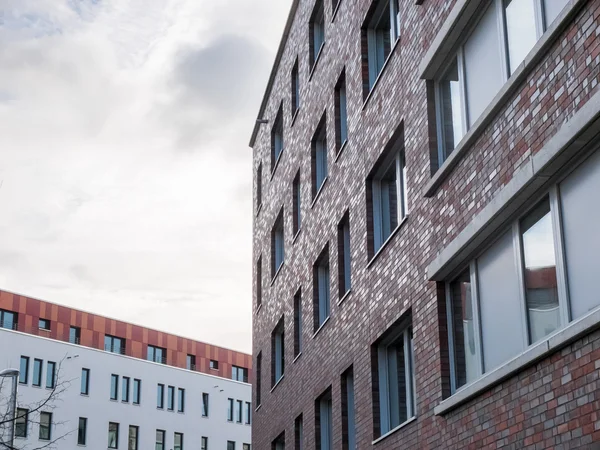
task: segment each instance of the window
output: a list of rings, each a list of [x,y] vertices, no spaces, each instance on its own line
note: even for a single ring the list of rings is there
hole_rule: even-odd
[[[55,387],[56,381],[56,363],[54,362],[49,361],[47,362],[46,381],[46,388],[52,389]]]
[[[227,441],[227,450],[235,450],[235,442],[233,441]]]
[[[39,440],[51,440],[52,415],[52,413],[46,412],[41,412],[39,420],[40,420],[39,427]]]
[[[109,422],[108,433],[108,448],[113,449],[117,449],[118,447],[119,435],[119,423]]]
[[[227,419],[228,421],[233,422],[233,417],[234,413],[233,408],[234,410],[234,399],[230,398],[228,398],[227,415]]]
[[[178,412],[183,413],[185,410],[185,389],[182,388],[178,388]]]
[[[202,393],[202,416],[204,417],[208,417],[209,413],[209,394],[207,393]]]
[[[274,172],[280,157],[282,153],[284,148],[283,125],[283,119],[282,106],[280,106],[279,110],[276,116],[271,132],[271,172]]]
[[[128,377],[122,377],[122,389],[121,393],[122,401],[125,402],[129,402],[129,398],[130,378]]]
[[[262,255],[260,255],[257,262],[256,269],[256,299],[257,311],[262,304]]]
[[[285,368],[284,329],[284,318],[282,317],[274,329],[271,336],[271,341],[272,347],[271,351],[272,357],[272,386],[274,386],[280,381],[284,374]]]
[[[209,365],[210,369],[217,370],[219,369],[219,362],[216,360],[212,360],[211,358]]]
[[[311,141],[311,161],[312,183],[312,194],[313,202],[326,180],[328,174],[327,159],[326,119],[326,113],[324,113],[322,118]]]
[[[163,430],[156,430],[156,439],[155,450],[165,450],[165,431]]]
[[[175,394],[175,387],[173,386],[168,386],[167,395],[167,410],[172,411],[174,410]]]
[[[237,400],[236,403],[236,422],[238,423],[242,423],[243,419],[243,401],[241,400]]]
[[[330,450],[333,448],[332,443],[332,405],[331,386],[315,400],[315,434],[316,450]]]
[[[157,408],[162,409],[164,408],[164,384],[158,384],[157,387]]]
[[[302,301],[301,290],[299,289],[294,297],[294,356],[298,356],[302,351]]]
[[[294,424],[295,444],[294,450],[303,450],[304,446],[303,443],[303,416],[301,413],[295,420]]]
[[[232,379],[238,381],[239,381],[247,383],[248,381],[248,369],[246,368],[240,367],[233,365],[232,366]]]
[[[196,357],[197,356],[188,354],[186,358],[186,368],[189,370],[195,371],[196,369]]]
[[[109,352],[121,354],[125,354],[125,341],[124,339],[108,335],[105,335],[104,350]]]
[[[141,400],[141,380],[139,379],[134,379],[133,386],[133,404],[138,405],[140,404]]]
[[[378,417],[375,426],[377,436],[381,436],[391,431],[416,415],[416,405],[414,383],[413,343],[411,323],[409,319],[402,319],[391,328],[375,345],[376,362],[375,366],[376,370],[372,377],[379,382],[374,386],[373,393],[374,417]]]
[[[336,149],[338,153],[347,141],[348,135],[347,110],[346,88],[345,75],[345,70],[339,78],[335,88],[335,122],[336,126],[335,130],[336,134]]]
[[[301,211],[301,190],[300,169],[296,175],[293,181],[293,230],[294,236],[299,232],[301,225],[302,218]]]
[[[43,360],[38,359],[34,359],[33,377],[32,384],[34,386],[40,387],[42,382],[42,372]]]
[[[272,262],[271,269],[271,277],[274,278],[283,264],[284,260],[284,220],[283,207],[278,215],[271,232],[271,258]]]
[[[81,377],[81,384],[80,393],[83,395],[89,395],[89,385],[90,369],[86,368],[82,368]]]
[[[309,24],[309,33],[310,41],[309,48],[310,66],[314,67],[323,45],[325,41],[325,20],[323,0],[316,0],[311,16]]]
[[[49,331],[51,330],[50,320],[40,318],[38,323],[38,327],[40,330]]]
[[[15,429],[14,433],[16,437],[26,438],[28,430],[28,417],[29,409],[17,408],[15,419]]]
[[[71,326],[69,332],[69,343],[76,344],[80,344],[81,340],[81,329],[78,327]]]
[[[118,400],[118,391],[119,375],[113,374],[111,376],[110,398],[112,400]]]
[[[183,433],[174,432],[174,450],[183,450]]]
[[[258,167],[256,175],[256,199],[257,211],[259,210],[262,204],[262,162]]]
[[[27,384],[28,382],[29,361],[29,357],[25,356],[20,356],[20,360],[19,383],[23,384]]]
[[[296,114],[300,107],[300,93],[299,70],[299,62],[297,58],[292,70],[291,75],[291,113],[293,117]]]
[[[256,380],[255,384],[256,390],[256,403],[257,407],[261,405],[261,395],[262,373],[262,352],[259,352],[257,356],[256,363]]]
[[[348,210],[338,225],[338,236],[337,240],[338,246],[338,281],[339,299],[343,298],[346,293],[350,291],[351,287],[350,238],[349,214]]]
[[[245,411],[245,423],[249,425],[250,423],[251,425],[251,417],[252,413],[251,408],[251,404],[250,402],[246,402],[245,405],[246,406]]]
[[[128,446],[128,450],[138,450],[138,438],[139,430],[138,426],[129,425]]]
[[[313,267],[313,297],[314,319],[314,331],[316,332],[325,322],[329,318],[330,310],[330,283],[329,260],[329,249],[327,244]]]
[[[355,414],[354,391],[354,381],[353,368],[351,367],[342,374],[341,381],[341,394],[342,416],[343,421],[342,426],[343,450],[356,450]]]
[[[438,128],[438,137],[439,145],[437,158],[439,166],[447,159],[466,132],[466,123],[461,91],[462,87],[462,65],[459,65],[459,60],[462,64],[462,57],[457,57],[444,74],[436,84],[436,92],[438,108],[437,112]]]
[[[18,317],[17,313],[12,312],[10,311],[0,310],[0,327],[3,328],[17,330],[18,328],[18,320],[17,322]]]
[[[79,419],[78,426],[78,433],[77,444],[80,445],[86,445],[87,439],[87,418],[80,417]]]
[[[243,443],[243,445],[242,450],[251,450],[251,445],[247,443]]]
[[[202,436],[201,439],[201,450],[208,450],[208,437],[204,436]]]
[[[147,352],[147,360],[152,361],[157,363],[166,364],[166,353],[167,353],[165,348],[157,347],[159,346],[148,345]]]
[[[398,0],[375,0],[372,5],[366,19],[363,29],[363,64],[367,65],[363,69],[363,73],[368,74],[368,78],[364,78],[364,87],[363,92],[365,98],[373,87],[392,49],[400,35],[400,16],[398,6]]]
[[[273,450],[285,450],[285,433],[281,433],[272,443],[271,448]]]

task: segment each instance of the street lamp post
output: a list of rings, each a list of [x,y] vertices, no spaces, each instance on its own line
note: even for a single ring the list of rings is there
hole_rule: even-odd
[[[19,373],[20,373],[18,369],[7,369],[0,371],[0,378],[8,377],[12,378],[12,383],[11,398],[10,398],[8,415],[9,419],[9,439],[10,449],[14,449],[14,441],[15,419],[16,411],[17,389]]]

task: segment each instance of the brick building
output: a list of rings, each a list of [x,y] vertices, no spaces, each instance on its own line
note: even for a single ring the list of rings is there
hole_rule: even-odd
[[[593,281],[600,276],[600,266],[592,257],[600,252],[600,150],[597,142],[600,129],[600,2],[593,0],[294,0],[252,136],[254,187],[254,404],[254,449],[538,448],[580,448],[600,439],[600,309],[600,298]]]

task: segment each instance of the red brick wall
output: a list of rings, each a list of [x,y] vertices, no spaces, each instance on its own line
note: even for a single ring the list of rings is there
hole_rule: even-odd
[[[273,439],[285,430],[287,445],[292,444],[294,418],[303,413],[305,449],[315,449],[314,399],[331,384],[333,392],[334,448],[340,450],[342,432],[340,375],[352,364],[355,373],[357,448],[480,448],[484,447],[551,448],[564,441],[571,448],[600,438],[598,360],[600,356],[600,333],[593,333],[444,416],[434,416],[433,409],[444,398],[447,376],[445,369],[445,313],[436,284],[427,280],[426,268],[439,251],[443,249],[556,132],[598,89],[600,58],[600,2],[588,0],[570,24],[462,158],[432,198],[423,198],[424,188],[431,177],[426,81],[419,79],[418,66],[453,5],[454,1],[426,0],[418,7],[413,0],[399,0],[403,14],[402,35],[368,103],[364,107],[360,28],[372,0],[343,0],[332,24],[331,1],[326,1],[326,45],[309,82],[308,20],[314,1],[301,0],[264,117],[272,121],[283,98],[285,148],[275,173],[271,176],[269,124],[261,126],[254,148],[254,171],[263,163],[263,207],[254,220],[254,262],[262,253],[264,266],[270,264],[270,229],[284,204],[285,265],[272,283],[268,270],[263,270],[262,308],[254,315],[253,355],[263,351],[262,407],[254,414],[253,437],[255,450],[269,449]],[[371,345],[399,317],[410,310],[414,331],[417,401],[417,420],[373,446]],[[365,180],[395,130],[403,123],[409,190],[409,217],[374,262],[368,265]],[[349,207],[350,217],[352,268],[352,293],[338,306],[337,262],[336,245],[330,245],[331,291],[331,319],[314,338],[312,334],[312,265],[326,244],[335,242],[337,224]],[[316,203],[311,206],[310,167],[310,140],[326,108],[329,177]],[[348,97],[349,139],[339,159],[335,160],[334,85],[345,66]],[[270,334],[281,316],[285,314],[286,374],[280,383],[270,394]],[[304,353],[293,363],[293,296],[302,287]],[[292,181],[300,167],[302,184],[302,230],[292,243]],[[290,72],[298,54],[300,68],[301,108],[292,126],[290,114]]]
[[[177,367],[185,368],[187,354],[196,355],[196,370],[202,372],[231,379],[231,366],[247,367],[251,373],[252,361],[250,355],[136,325],[88,313],[0,290],[0,309],[18,312],[18,330],[27,333],[68,342],[70,326],[81,327],[81,345],[104,350],[104,335],[108,334],[126,339],[126,355],[146,360],[148,344],[167,348],[167,364]],[[51,320],[51,331],[39,330],[37,321],[41,318]],[[210,358],[219,361],[219,370],[211,370],[208,365]]]

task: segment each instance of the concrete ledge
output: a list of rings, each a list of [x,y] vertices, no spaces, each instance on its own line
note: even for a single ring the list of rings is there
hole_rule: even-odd
[[[428,279],[441,281],[471,258],[479,248],[501,228],[514,219],[523,205],[552,182],[552,178],[565,171],[565,167],[581,156],[595,140],[600,132],[600,92],[598,92],[567,122],[560,129],[550,141],[520,169],[515,174],[511,180],[463,230],[427,267]]]

